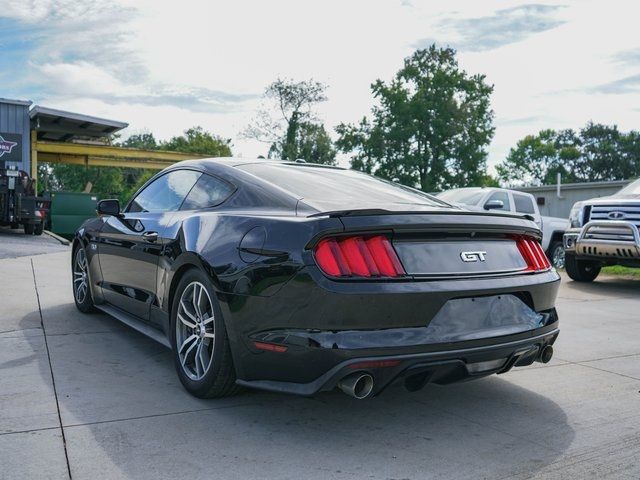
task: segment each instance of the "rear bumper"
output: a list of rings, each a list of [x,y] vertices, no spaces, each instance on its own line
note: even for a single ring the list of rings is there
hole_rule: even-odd
[[[458,344],[436,345],[423,352],[404,354],[400,350],[392,352],[385,348],[385,354],[355,356],[339,363],[311,382],[302,383],[262,380],[247,381],[238,379],[237,383],[244,386],[278,392],[310,396],[320,392],[334,389],[340,380],[350,374],[358,372],[370,373],[374,379],[373,395],[377,395],[395,381],[404,381],[408,389],[416,390],[430,383],[445,384],[479,378],[492,374],[505,373],[515,366],[529,365],[535,361],[544,347],[554,343],[559,333],[557,317],[554,310],[551,324],[522,334],[482,340],[478,342],[466,342]],[[336,355],[328,350],[325,355]]]

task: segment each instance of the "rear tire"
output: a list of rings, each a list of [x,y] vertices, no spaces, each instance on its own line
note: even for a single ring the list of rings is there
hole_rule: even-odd
[[[34,226],[34,235],[38,236],[42,235],[42,234],[44,230],[44,225],[42,221]]]
[[[27,235],[33,235],[34,231],[34,224],[31,224],[27,223],[23,225],[24,233]]]
[[[179,282],[171,307],[171,341],[176,371],[181,382],[187,391],[198,398],[220,398],[238,393],[242,389],[235,383],[236,378],[229,341],[221,311],[211,282],[203,272],[195,268],[186,272]]]
[[[568,276],[575,281],[582,282],[592,282],[598,275],[600,273],[601,267],[600,263],[596,261],[586,260],[579,260],[572,254],[567,254],[565,258],[565,266]]]

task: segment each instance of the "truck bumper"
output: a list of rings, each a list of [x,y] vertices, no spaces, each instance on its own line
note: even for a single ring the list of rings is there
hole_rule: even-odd
[[[640,232],[635,224],[625,221],[590,221],[580,229],[571,229],[564,234],[563,243],[566,252],[574,254],[579,257],[597,258],[605,261],[618,259],[629,260],[635,260],[640,259]]]

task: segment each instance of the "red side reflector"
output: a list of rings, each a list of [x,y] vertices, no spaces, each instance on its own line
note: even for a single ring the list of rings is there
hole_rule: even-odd
[[[405,275],[404,269],[389,239],[383,235],[377,235],[372,237],[356,236],[330,238],[321,240],[314,251],[315,261],[324,273],[333,277],[360,277],[364,278],[377,277],[396,277]]]
[[[269,343],[254,341],[253,343],[256,348],[262,350],[275,352],[280,353],[286,352],[288,348],[288,347],[281,345]]]
[[[351,369],[361,369],[378,368],[382,368],[393,367],[397,366],[401,363],[400,360],[382,360],[378,361],[365,361],[351,364],[349,367]]]

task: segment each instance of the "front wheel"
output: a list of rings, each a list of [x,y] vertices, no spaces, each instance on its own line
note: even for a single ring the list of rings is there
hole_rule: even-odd
[[[241,388],[234,383],[236,379],[229,342],[221,311],[217,302],[211,282],[201,270],[192,269],[183,276],[179,284],[172,304],[171,315],[172,345],[175,366],[181,382],[192,395],[201,398],[212,398],[228,396],[237,393]]]
[[[89,281],[89,272],[88,263],[85,250],[82,246],[78,246],[74,254],[73,271],[72,276],[74,301],[77,309],[84,313],[89,313],[95,311],[93,300],[91,296]]]
[[[579,260],[572,254],[567,254],[565,260],[565,266],[568,276],[575,281],[582,282],[591,282],[597,277],[601,269],[601,265],[598,261],[584,260]]]

